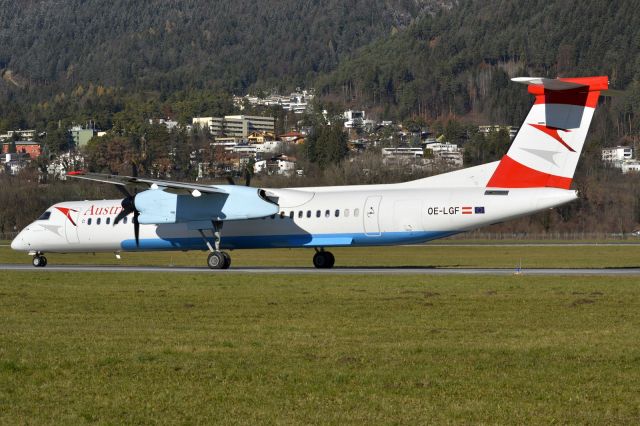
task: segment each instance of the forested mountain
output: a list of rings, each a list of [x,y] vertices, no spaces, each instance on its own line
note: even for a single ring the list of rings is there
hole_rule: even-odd
[[[247,0],[152,0],[146,1],[106,0],[0,0],[0,64],[6,83],[33,88],[74,89],[79,83],[126,88],[130,90],[160,90],[165,93],[196,87],[219,87],[241,91],[254,84],[309,84],[316,75],[333,70],[341,58],[376,39],[408,25],[417,17],[436,10],[442,1],[432,0],[356,0],[345,2],[338,0],[264,0],[259,2]]]
[[[343,101],[395,111],[396,116],[421,115],[427,119],[448,114],[465,115],[471,113],[484,115],[487,120],[518,124],[529,106],[529,98],[520,86],[509,83],[508,77],[519,75],[563,76],[608,75],[614,88],[629,89],[636,92],[620,103],[620,109],[638,113],[640,104],[637,91],[640,74],[640,14],[636,0],[604,1],[594,0],[560,1],[537,0],[517,1],[493,0],[462,0],[455,8],[442,10],[434,15],[425,15],[406,31],[375,42],[365,48],[354,58],[342,62],[337,71],[322,79],[319,84],[325,94],[332,94]]]
[[[416,116],[427,122],[438,117],[463,116],[480,121],[519,124],[531,101],[524,90],[509,82],[509,76],[533,74],[546,76],[608,74],[614,88],[626,89],[627,94],[610,102],[603,127],[596,122],[596,131],[615,132],[617,138],[640,132],[640,13],[634,0],[607,2],[598,0],[556,1],[534,0],[355,0],[350,2],[303,0],[261,1],[152,0],[141,2],[93,0],[27,0],[19,2],[0,0],[0,130],[24,126],[45,128],[53,122],[97,122],[101,128],[110,128],[116,121],[135,121],[148,116],[170,116],[185,120],[192,114],[221,114],[231,112],[230,93],[315,86],[326,99],[361,108],[381,118],[401,120]]]

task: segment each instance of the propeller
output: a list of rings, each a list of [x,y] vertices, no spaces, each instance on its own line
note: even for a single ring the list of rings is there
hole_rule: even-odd
[[[133,217],[132,221],[134,226],[134,234],[136,243],[136,247],[139,247],[139,224],[138,220],[139,212],[135,206],[135,196],[130,194],[124,186],[118,185],[115,187],[126,197],[121,201],[122,210],[116,217],[114,221],[114,225],[118,224],[121,220],[133,212]]]
[[[250,186],[251,180],[251,173],[248,167],[245,167],[244,171],[245,185],[246,186]],[[235,181],[232,176],[229,175],[225,177],[227,181],[230,185],[236,185]]]

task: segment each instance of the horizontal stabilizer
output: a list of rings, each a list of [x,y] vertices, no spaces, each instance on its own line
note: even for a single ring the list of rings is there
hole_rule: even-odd
[[[532,86],[538,86],[550,91],[559,91],[583,88],[588,88],[588,91],[595,91],[606,90],[608,87],[608,78],[603,76],[596,77],[566,78],[551,79],[540,77],[520,77],[512,78],[511,81]]]

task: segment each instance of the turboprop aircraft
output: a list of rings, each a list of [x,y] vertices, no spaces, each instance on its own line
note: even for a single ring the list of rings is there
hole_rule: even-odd
[[[226,250],[249,248],[282,248],[305,247],[314,248],[313,265],[318,268],[332,268],[335,260],[328,248],[355,246],[384,246],[425,242],[559,206],[576,199],[577,192],[569,188],[601,90],[608,90],[608,77],[594,77],[549,79],[528,77],[514,78],[514,82],[526,84],[535,102],[508,151],[499,161],[408,182],[393,184],[292,188],[259,188],[229,185],[208,185],[142,178],[84,173],[68,173],[73,177],[116,185],[124,195],[123,200],[76,201],[54,204],[12,241],[11,248],[32,254],[34,266],[41,267],[47,264],[45,252],[106,252],[168,250],[209,250],[207,265],[213,269],[227,269],[232,260]],[[144,190],[134,195],[127,189],[133,186],[143,186]]]

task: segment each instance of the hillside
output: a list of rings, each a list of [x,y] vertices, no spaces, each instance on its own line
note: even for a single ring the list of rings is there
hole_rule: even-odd
[[[417,17],[438,10],[441,0],[357,0],[347,3],[336,0],[320,2],[311,0],[253,1],[156,0],[140,2],[120,0],[73,0],[61,2],[56,0],[22,1],[0,0],[0,65],[7,88],[31,87],[30,91],[70,89],[89,83],[132,90],[158,90],[164,93],[196,87],[222,87],[240,92],[252,85],[295,85],[309,83],[316,75],[333,70],[341,58],[380,37],[407,26]]]
[[[565,76],[610,75],[612,88],[636,90],[640,74],[640,14],[634,0],[607,2],[595,0],[582,0],[571,2],[534,0],[530,1],[466,0],[453,9],[443,9],[437,14],[424,16],[407,30],[392,37],[376,41],[364,49],[355,57],[341,63],[336,71],[320,79],[319,85],[325,95],[333,95],[345,102],[391,111],[398,117],[417,115],[430,119],[443,115],[483,114],[488,120],[518,124],[531,102],[521,88],[509,83],[508,78],[517,75]],[[640,112],[638,96],[632,95],[620,102],[622,114]]]
[[[232,110],[228,94],[316,86],[324,99],[364,109],[380,118],[402,120],[415,116],[428,122],[440,117],[461,117],[475,121],[519,124],[531,103],[523,88],[509,82],[509,76],[533,74],[545,76],[607,74],[614,88],[625,89],[627,94],[607,102],[605,112],[596,117],[593,132],[601,144],[614,144],[640,132],[640,15],[633,0],[610,3],[593,0],[571,2],[476,0],[355,0],[347,5],[336,0],[324,2],[290,0],[261,2],[259,8],[251,1],[158,0],[137,2],[95,0],[0,2],[0,131],[18,127],[47,128],[51,123],[92,121],[107,129],[119,120],[137,121],[148,116],[173,116],[186,121],[192,114],[225,114]]]

